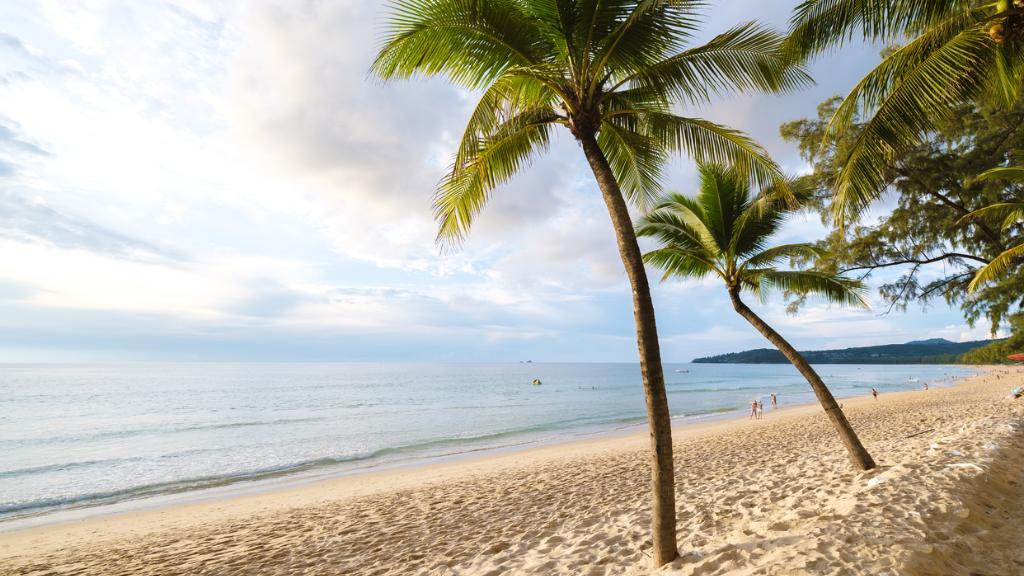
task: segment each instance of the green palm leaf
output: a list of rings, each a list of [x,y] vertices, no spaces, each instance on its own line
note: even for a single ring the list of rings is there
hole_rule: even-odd
[[[1004,219],[1002,226],[1005,229],[1024,219],[1024,202],[1009,202],[996,204],[972,212],[960,220],[960,222],[969,219],[998,218]],[[1005,167],[991,169],[976,177],[975,180],[994,179],[1004,179],[1013,181],[1019,184],[1024,184],[1024,168],[1016,167]]]
[[[972,293],[985,284],[994,281],[1010,266],[1024,261],[1024,244],[1020,244],[1001,253],[988,264],[977,271],[972,281],[968,286],[968,292]]]
[[[661,188],[664,168],[669,159],[667,151],[657,140],[645,134],[642,126],[638,125],[641,121],[634,116],[621,116],[606,119],[598,136],[598,143],[606,155],[624,196],[631,203],[646,211],[652,205]]]
[[[1010,2],[982,3],[960,0],[810,0],[798,6],[791,21],[789,43],[792,54],[803,59],[840,46],[860,35],[866,42],[909,42],[889,55],[852,90],[835,113],[822,144],[823,148],[845,131],[859,112],[871,117],[850,150],[837,178],[830,215],[841,225],[857,218],[888,187],[893,175],[889,172],[897,154],[918,143],[938,123],[949,119],[954,105],[981,98],[1008,105],[1018,98],[1024,78],[1024,43],[1019,26],[1022,12]]]
[[[471,89],[483,88],[493,81],[509,66],[527,66],[543,62],[550,47],[533,22],[526,18],[515,2],[508,0],[412,0],[397,4],[385,32],[387,41],[373,63],[373,72],[383,79],[406,79],[415,74],[427,76],[444,73],[452,82]]]
[[[662,281],[674,276],[683,279],[702,279],[714,273],[723,273],[716,268],[713,256],[705,251],[699,250],[688,251],[676,248],[666,248],[644,253],[644,262],[654,267],[665,271]]]
[[[670,151],[688,156],[700,164],[724,164],[734,166],[739,173],[759,186],[768,186],[785,181],[778,168],[760,144],[741,132],[700,118],[687,118],[659,112],[645,112],[651,135]]]
[[[792,259],[797,258],[806,259],[811,262],[821,258],[826,255],[825,251],[808,244],[802,243],[800,244],[789,244],[770,247],[765,249],[750,257],[746,260],[745,265],[754,268],[761,268],[773,266],[783,259]]]
[[[796,292],[816,295],[831,303],[858,308],[869,308],[870,304],[865,296],[867,288],[864,284],[856,280],[839,275],[808,271],[771,271],[760,275],[765,285],[769,285],[772,290]]]
[[[487,89],[482,95],[471,115],[454,160],[453,167],[466,166],[478,152],[483,141],[492,138],[494,134],[502,130],[501,126],[509,120],[508,115],[509,111],[524,111],[536,119],[559,120],[553,106],[556,96],[543,84],[513,75],[506,75]]]
[[[1004,230],[1024,219],[1024,203],[1019,202],[996,204],[974,211],[970,213],[960,220],[960,222],[969,219],[999,218],[1004,219],[1002,226]]]
[[[708,252],[714,260],[720,259],[722,255],[722,247],[716,242],[716,238],[708,226],[703,207],[698,201],[678,194],[667,194],[654,210],[639,221],[636,227],[637,237],[653,237],[666,246],[671,246],[684,250]]]
[[[762,28],[752,22],[737,27],[714,38],[705,45],[691,49],[640,70],[619,80],[615,88],[626,87],[659,95],[672,95],[677,101],[698,104],[715,95],[728,91],[762,91],[783,93],[797,90],[814,82],[799,68],[793,68],[783,52],[784,38],[774,31]]]
[[[1021,184],[1024,184],[1024,168],[1016,167],[1003,167],[991,169],[979,175],[975,178],[976,180],[991,179],[1005,179],[1014,181]]]
[[[523,113],[500,125],[486,138],[476,140],[477,149],[465,154],[463,163],[453,168],[451,173],[440,185],[433,205],[435,217],[440,222],[438,236],[439,240],[451,244],[457,244],[464,238],[470,227],[473,219],[481,210],[495,188],[504,183],[536,156],[546,150],[550,140],[550,125],[547,121],[549,110],[541,109]]]
[[[949,103],[977,97],[982,91],[977,70],[986,66],[990,53],[987,49],[988,37],[969,14],[941,28],[930,31],[896,52],[860,81],[839,106],[826,132],[827,142],[849,127],[859,109],[873,111],[873,115],[866,124],[841,168],[835,187],[831,212],[834,221],[843,224],[858,216],[880,193],[889,183],[888,171],[896,152],[912,144],[937,121],[951,117]]]
[[[791,205],[779,202],[765,202],[778,192],[770,189],[754,194],[740,172],[717,165],[701,165],[699,172],[699,193],[690,197],[679,194],[666,194],[652,212],[639,219],[635,227],[637,236],[653,238],[662,247],[644,255],[645,263],[663,271],[665,278],[703,278],[715,272],[731,289],[749,290],[761,301],[766,301],[774,291],[793,291],[821,296],[828,302],[859,307],[867,307],[863,283],[840,275],[808,271],[779,270],[776,266],[782,259],[805,258],[812,261],[826,255],[824,251],[809,244],[795,243],[771,246],[770,240],[794,209]]]
[[[952,16],[972,7],[972,3],[967,0],[919,0],[915,1],[897,0],[808,0],[797,7],[790,22],[790,43],[796,53],[805,57],[841,46],[855,37],[859,31],[865,41],[883,42],[900,41],[907,33],[916,33],[931,27]]]

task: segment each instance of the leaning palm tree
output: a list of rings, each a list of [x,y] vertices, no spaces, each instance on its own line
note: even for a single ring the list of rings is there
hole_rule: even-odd
[[[836,49],[860,34],[866,42],[907,43],[894,50],[850,91],[834,114],[825,135],[824,145],[855,123],[859,111],[870,117],[843,163],[835,185],[831,215],[841,226],[858,215],[889,186],[889,168],[896,155],[927,137],[928,130],[956,113],[953,104],[985,98],[1006,105],[1018,99],[1024,77],[1024,0],[999,0],[993,3],[964,0],[808,0],[798,6],[791,20],[790,45],[795,57],[805,58]]]
[[[791,205],[778,200],[776,189],[769,188],[756,195],[751,194],[749,185],[734,170],[715,165],[702,165],[699,172],[700,182],[698,194],[693,198],[678,194],[667,194],[652,212],[638,221],[637,236],[655,238],[662,247],[644,255],[644,262],[664,271],[663,281],[671,277],[700,279],[716,275],[724,281],[735,310],[783,353],[807,380],[837,431],[855,467],[861,470],[874,469],[875,463],[863,446],[829,390],[805,359],[777,332],[753,312],[741,299],[741,293],[747,289],[761,302],[765,302],[774,290],[793,290],[821,296],[831,303],[866,307],[862,283],[840,275],[798,270],[780,270],[775,266],[782,260],[796,257],[814,260],[822,255],[820,250],[808,244],[769,245],[770,238],[784,222]],[[806,193],[794,189],[795,199],[806,200]]]
[[[494,191],[548,149],[554,126],[565,126],[583,150],[611,216],[622,261],[631,284],[640,361],[652,440],[653,536],[654,566],[660,566],[676,557],[674,476],[670,423],[652,300],[627,204],[646,210],[658,191],[666,165],[674,153],[734,164],[749,178],[763,184],[779,180],[779,171],[762,147],[742,133],[704,120],[675,115],[675,105],[700,105],[728,92],[787,92],[810,82],[802,69],[791,66],[783,50],[783,37],[752,23],[736,27],[701,46],[688,47],[700,24],[695,11],[705,3],[693,0],[396,0],[372,71],[385,80],[444,74],[454,84],[481,93],[448,173],[440,183],[434,197],[434,212],[439,224],[438,242],[446,248],[458,245]]]
[[[970,294],[978,288],[997,279],[1008,267],[1024,263],[1024,241],[1016,246],[1008,248],[986,265],[978,270],[968,288]],[[1024,202],[1017,201],[996,204],[971,212],[960,221],[971,219],[1000,218],[1004,220],[1002,225],[1004,230],[1024,220]],[[1024,185],[1024,168],[1014,167],[993,168],[978,176],[975,180],[990,179],[1005,179]]]

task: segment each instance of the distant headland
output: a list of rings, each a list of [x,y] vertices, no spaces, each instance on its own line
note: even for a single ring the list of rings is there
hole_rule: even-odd
[[[800,353],[810,364],[938,364],[957,363],[959,356],[998,340],[986,340],[966,342],[953,342],[940,338],[932,339],[895,344],[834,350],[800,351]],[[765,348],[694,359],[692,363],[771,364],[785,364],[789,362],[780,351],[772,348]]]

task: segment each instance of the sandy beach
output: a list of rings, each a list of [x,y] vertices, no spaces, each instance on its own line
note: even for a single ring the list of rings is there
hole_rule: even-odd
[[[362,474],[266,493],[0,534],[0,574],[390,574],[495,576],[499,574],[650,574],[647,435],[633,434],[528,449],[440,464]],[[1018,544],[1024,529],[1024,438],[1019,429],[1024,400],[1003,400],[1008,391],[1024,384],[1024,374],[1002,368],[953,387],[842,400],[847,415],[879,466],[867,474],[854,471],[819,406],[813,405],[765,411],[763,420],[736,418],[674,428],[681,557],[656,573],[685,575],[766,574],[1006,575],[1024,573],[1024,551]]]

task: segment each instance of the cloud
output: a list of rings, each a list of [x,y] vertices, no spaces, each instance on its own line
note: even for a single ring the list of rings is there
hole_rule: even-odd
[[[445,274],[468,272],[513,283],[520,288],[549,284],[568,285],[581,280],[622,283],[612,231],[591,174],[571,136],[561,133],[549,153],[495,192],[462,248],[439,259],[430,203],[437,182],[442,177],[478,94],[466,93],[440,79],[382,83],[369,76],[383,16],[380,5],[368,1],[327,5],[297,1],[256,6],[250,14],[242,46],[232,65],[230,93],[234,138],[277,174],[301,180],[317,190],[324,229],[338,251],[382,265]]]
[[[18,126],[16,122],[0,114],[0,178],[9,178],[15,175],[22,167],[23,158],[50,157],[50,153],[39,146],[29,141],[8,125]]]
[[[76,217],[65,214],[40,201],[34,201],[11,191],[0,190],[0,237],[23,242],[40,242],[67,250],[82,250],[131,260],[146,261],[169,259],[181,260],[181,256],[156,245],[136,239]]]
[[[32,143],[18,137],[14,130],[0,122],[0,153],[8,153],[17,154],[21,153],[39,156],[52,156],[49,152]]]
[[[973,328],[965,324],[951,324],[940,329],[932,330],[927,333],[926,338],[943,338],[955,342],[966,342],[992,339],[991,328],[991,324],[984,318],[978,320]],[[1010,332],[1002,327],[994,338],[1007,338]]]
[[[21,67],[31,75],[22,71],[5,70],[0,73],[8,83],[30,79],[32,75],[79,75],[85,72],[81,65],[73,59],[59,61],[46,55],[43,51],[26,43],[19,36],[0,31],[0,52],[6,52],[8,56],[5,63],[7,67],[14,66]]]
[[[0,41],[0,175],[0,359],[484,360],[637,361],[630,294],[605,206],[581,151],[566,131],[559,132],[549,152],[493,195],[461,250],[439,256],[431,210],[431,195],[448,164],[476,97],[439,79],[383,84],[368,76],[387,6],[374,0],[329,3],[303,0],[138,3],[127,0],[43,0],[17,5]],[[668,283],[654,288],[665,358],[672,361],[764,345],[760,336],[734,313],[719,285]],[[921,338],[923,320],[880,321],[817,308],[794,320],[777,305],[763,309],[766,317],[802,346],[909,334]],[[795,159],[795,149],[779,147],[776,135],[779,122],[813,113],[817,95],[788,98],[746,97],[693,113],[750,131],[779,156]],[[709,12],[709,29],[719,31],[750,15],[747,4]],[[669,175],[670,189],[692,191],[692,168],[680,160]],[[793,237],[813,236],[819,229],[814,222],[793,227]],[[956,324],[955,314],[931,319],[931,326]],[[850,82],[857,71],[825,71]],[[779,8],[761,2],[754,8],[775,15]]]
[[[465,105],[457,91],[441,82],[413,82],[396,89],[367,79],[375,44],[374,5],[368,2],[326,4],[297,1],[278,4],[256,4],[248,17],[241,47],[232,65],[228,93],[234,141],[257,158],[264,171],[298,180],[316,189],[328,233],[339,250],[393,265],[408,258],[435,259],[429,197],[443,170],[430,159],[436,148],[451,149],[449,131],[461,124],[456,120]]]

